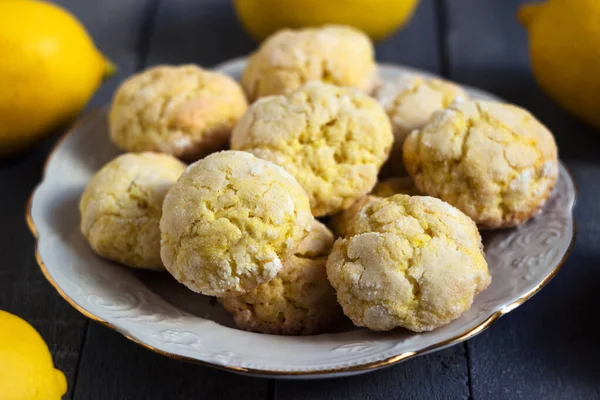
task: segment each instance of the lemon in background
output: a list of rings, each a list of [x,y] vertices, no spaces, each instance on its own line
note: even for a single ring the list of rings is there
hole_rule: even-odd
[[[29,0],[0,0],[0,156],[14,153],[24,149],[45,133],[70,119],[80,112],[106,75],[114,72],[114,67],[99,53],[85,29],[72,15],[58,6],[45,2]]]
[[[308,26],[319,26],[325,24],[340,24],[349,25],[362,30],[375,40],[383,39],[405,24],[412,16],[418,4],[418,0],[274,0],[235,0],[236,11],[243,25],[250,34],[258,39],[263,39],[278,30],[286,27],[293,28]]]
[[[64,374],[53,367],[53,362],[48,347],[42,338],[32,326],[20,318],[7,312],[0,310],[0,399],[5,400],[58,400],[64,395],[67,389],[67,383]]]
[[[519,19],[529,33],[530,56],[534,75],[538,83],[547,94],[568,111],[600,130],[600,0],[550,0],[546,2],[522,6],[518,14]]]

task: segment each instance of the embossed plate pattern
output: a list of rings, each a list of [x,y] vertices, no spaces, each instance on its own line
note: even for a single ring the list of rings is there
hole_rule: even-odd
[[[572,213],[575,197],[574,183],[562,163],[557,187],[540,215],[520,228],[489,233],[484,236],[486,255],[493,278],[491,286],[476,299],[471,309],[455,322],[431,332],[417,334],[399,329],[385,334],[350,327],[342,332],[303,337],[289,337],[250,333],[235,329],[229,315],[207,297],[194,294],[165,274],[136,272],[99,258],[90,249],[79,231],[78,199],[91,175],[120,152],[107,140],[106,109],[100,109],[89,115],[73,127],[57,145],[47,162],[44,177],[32,196],[27,215],[28,224],[38,239],[37,259],[46,277],[67,301],[87,316],[115,329],[134,341],[152,350],[168,356],[206,364],[236,372],[267,376],[296,377],[327,377],[349,375],[372,370],[458,343],[479,333],[497,319],[518,306],[534,294],[552,278],[566,257],[574,240],[574,224]],[[391,65],[380,65],[381,74],[386,80],[414,70]],[[222,65],[219,69],[237,78],[243,68],[244,60],[240,59]],[[495,98],[483,92],[467,88],[474,97]]]

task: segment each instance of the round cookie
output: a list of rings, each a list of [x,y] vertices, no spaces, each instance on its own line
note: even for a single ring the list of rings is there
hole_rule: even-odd
[[[372,91],[378,81],[373,46],[369,38],[362,32],[350,27],[330,25],[317,28],[306,28],[295,30],[282,30],[267,38],[250,58],[241,79],[242,86],[251,101],[264,96],[290,93],[306,82],[313,80],[319,80],[339,86],[355,87],[368,93]]]
[[[432,119],[424,128],[409,135],[404,145],[404,161],[410,175],[414,177],[416,185],[423,193],[440,198],[458,208],[473,219],[482,228],[497,228],[517,226],[537,214],[549,196],[556,182],[558,173],[558,161],[557,148],[552,134],[527,111],[509,104],[481,101],[453,103],[448,109],[435,113]]]
[[[347,208],[357,199],[369,192],[376,183],[378,171],[388,156],[393,140],[390,123],[383,109],[374,99],[355,89],[338,87],[315,81],[307,84],[287,96],[273,96],[262,99],[253,104],[237,125],[232,134],[231,147],[237,150],[244,150],[282,166],[295,177],[308,193],[314,216],[320,216],[334,214]]]
[[[271,334],[298,335],[309,335],[327,331],[339,324],[343,317],[342,310],[337,302],[335,292],[327,280],[325,264],[333,243],[333,235],[322,223],[315,221],[309,235],[301,242],[294,255],[284,262],[283,268],[274,279],[257,287],[247,294],[236,297],[219,299],[225,309],[231,313],[237,326],[241,329]]]
[[[377,183],[370,194],[358,199],[347,209],[331,217],[328,224],[336,236],[344,236],[346,228],[351,220],[365,205],[375,201],[380,198],[387,197],[397,194],[418,195],[420,194],[416,187],[411,177],[398,177],[384,180]]]
[[[161,236],[161,256],[167,270],[179,281],[195,292],[222,297],[241,295],[274,278],[282,267],[282,262],[290,256],[301,241],[309,233],[313,220],[307,195],[296,180],[281,167],[245,152],[223,151],[209,156],[189,166],[166,196],[163,207],[163,215],[160,222]]]
[[[81,231],[94,251],[103,257],[136,268],[142,268],[154,270],[164,270],[160,255],[160,238],[159,223],[162,211],[163,200],[168,190],[185,170],[185,165],[178,160],[168,155],[152,153],[123,154],[109,162],[92,177],[81,197],[79,206],[81,217]]]
[[[170,66],[155,66],[137,74],[123,82],[114,96],[109,117],[110,135],[113,142],[122,149],[135,152],[148,151],[167,153],[186,160],[194,161],[205,155],[225,147],[235,124],[247,109],[247,103],[241,87],[231,78],[222,74],[206,70],[194,65]]]
[[[388,161],[383,168],[384,175],[406,175],[402,157],[402,146],[408,134],[414,130],[422,128],[429,120],[434,112],[447,107],[455,100],[468,100],[468,94],[459,86],[451,82],[440,79],[413,74],[401,75],[397,80],[385,81],[378,89],[376,93],[376,98],[385,109],[391,121],[395,138],[393,148]]]
[[[399,195],[380,199],[364,207],[348,227],[347,236],[336,241],[326,264],[328,278],[336,291],[338,300],[345,313],[356,325],[379,331],[402,327],[418,332],[432,330],[454,320],[471,307],[474,297],[488,286],[491,280],[483,253],[481,239],[474,222],[457,209],[442,201],[431,197]]]

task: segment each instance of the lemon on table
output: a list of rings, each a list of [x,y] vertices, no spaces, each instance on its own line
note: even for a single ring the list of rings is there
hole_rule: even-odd
[[[349,25],[364,31],[373,39],[378,40],[386,37],[405,24],[413,14],[419,0],[264,0],[235,0],[236,11],[242,23],[251,35],[258,39],[262,39],[282,28],[297,28],[307,26],[318,26],[329,23]]]
[[[104,77],[114,70],[114,66],[99,53],[85,29],[70,13],[55,5],[39,1],[25,0],[0,0],[0,156],[15,153],[27,147],[43,134],[72,118],[83,108]]]
[[[59,400],[67,389],[66,379],[63,373],[53,367],[52,357],[46,344],[42,338],[32,326],[22,319],[5,311],[0,310],[0,399],[5,400]]]
[[[534,75],[540,86],[557,102],[567,110],[600,130],[600,0],[550,0],[544,3],[526,5],[520,8],[518,17],[529,33],[530,56]]]

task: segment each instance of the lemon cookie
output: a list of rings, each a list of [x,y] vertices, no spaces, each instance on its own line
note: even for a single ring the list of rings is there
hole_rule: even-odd
[[[163,200],[168,190],[185,170],[185,165],[171,156],[153,153],[132,153],[119,156],[107,164],[91,178],[80,200],[81,230],[95,252],[104,257],[131,267],[159,270],[164,270],[160,255],[160,237],[159,224]]]
[[[226,146],[233,128],[247,108],[247,103],[241,88],[234,80],[223,74],[206,70],[194,65],[181,66],[157,66],[135,75],[124,82],[117,91],[114,97],[109,116],[110,134],[113,142],[126,151],[153,151],[171,154],[180,158],[194,161],[203,156]]]
[[[160,223],[161,233],[161,256],[167,270],[179,281],[195,292],[217,296],[233,296],[243,294],[275,277],[282,267],[282,263],[294,250],[310,230],[313,220],[307,195],[295,179],[282,168],[245,152],[226,151],[213,154],[191,165],[167,194],[163,207],[163,215]]]
[[[474,222],[457,209],[436,198],[398,194],[388,198],[380,199],[364,207],[348,227],[346,238],[337,239],[326,264],[328,277],[336,291],[338,300],[345,313],[356,325],[379,331],[402,327],[418,332],[431,330],[448,323],[457,318],[471,307],[474,297],[488,286],[491,280],[482,249],[481,239]]]
[[[427,77],[415,74],[406,74],[394,80],[385,82],[377,89],[376,97],[385,109],[391,121],[395,138],[394,145],[388,161],[383,169],[386,175],[399,175],[406,174],[402,158],[402,145],[407,135],[414,130],[423,127],[429,120],[434,112],[447,107],[455,100],[468,99],[467,93],[458,85],[441,79]]]
[[[282,30],[267,38],[256,52],[250,58],[240,81],[251,101],[263,96],[289,93],[311,80],[319,80],[339,86],[351,86],[370,93],[377,82],[376,67],[373,46],[369,38],[362,32],[350,27],[330,25],[317,28],[307,28],[296,30]]]
[[[231,145],[232,149],[249,151],[259,157],[273,162],[283,167],[294,176],[307,192],[310,198],[313,215],[320,216],[334,214],[349,207],[354,201],[370,191],[375,184],[380,167],[387,158],[393,139],[390,123],[383,109],[374,99],[355,89],[338,87],[315,81],[307,84],[287,96],[270,96],[254,103],[240,121],[232,134]]]
[[[365,205],[375,201],[379,198],[388,197],[397,194],[418,195],[419,193],[411,177],[397,177],[387,179],[376,184],[371,193],[357,200],[347,209],[331,217],[329,221],[329,225],[334,233],[338,236],[345,236],[346,227],[350,221]]]
[[[315,221],[310,234],[303,240],[293,256],[284,262],[283,268],[274,279],[257,287],[247,294],[236,297],[219,299],[226,310],[232,313],[236,325],[241,329],[271,334],[302,335],[316,334],[330,329],[338,324],[344,316],[337,301],[335,293],[326,276],[325,263],[333,243],[333,235],[322,223]]]
[[[437,112],[429,123],[422,130],[411,133],[404,144],[404,160],[408,171],[414,177],[416,185],[423,193],[440,198],[457,207],[469,216],[482,228],[496,228],[517,226],[538,213],[550,194],[557,180],[558,171],[557,148],[552,134],[528,112],[515,106],[496,102],[474,101],[454,104],[444,111]]]

